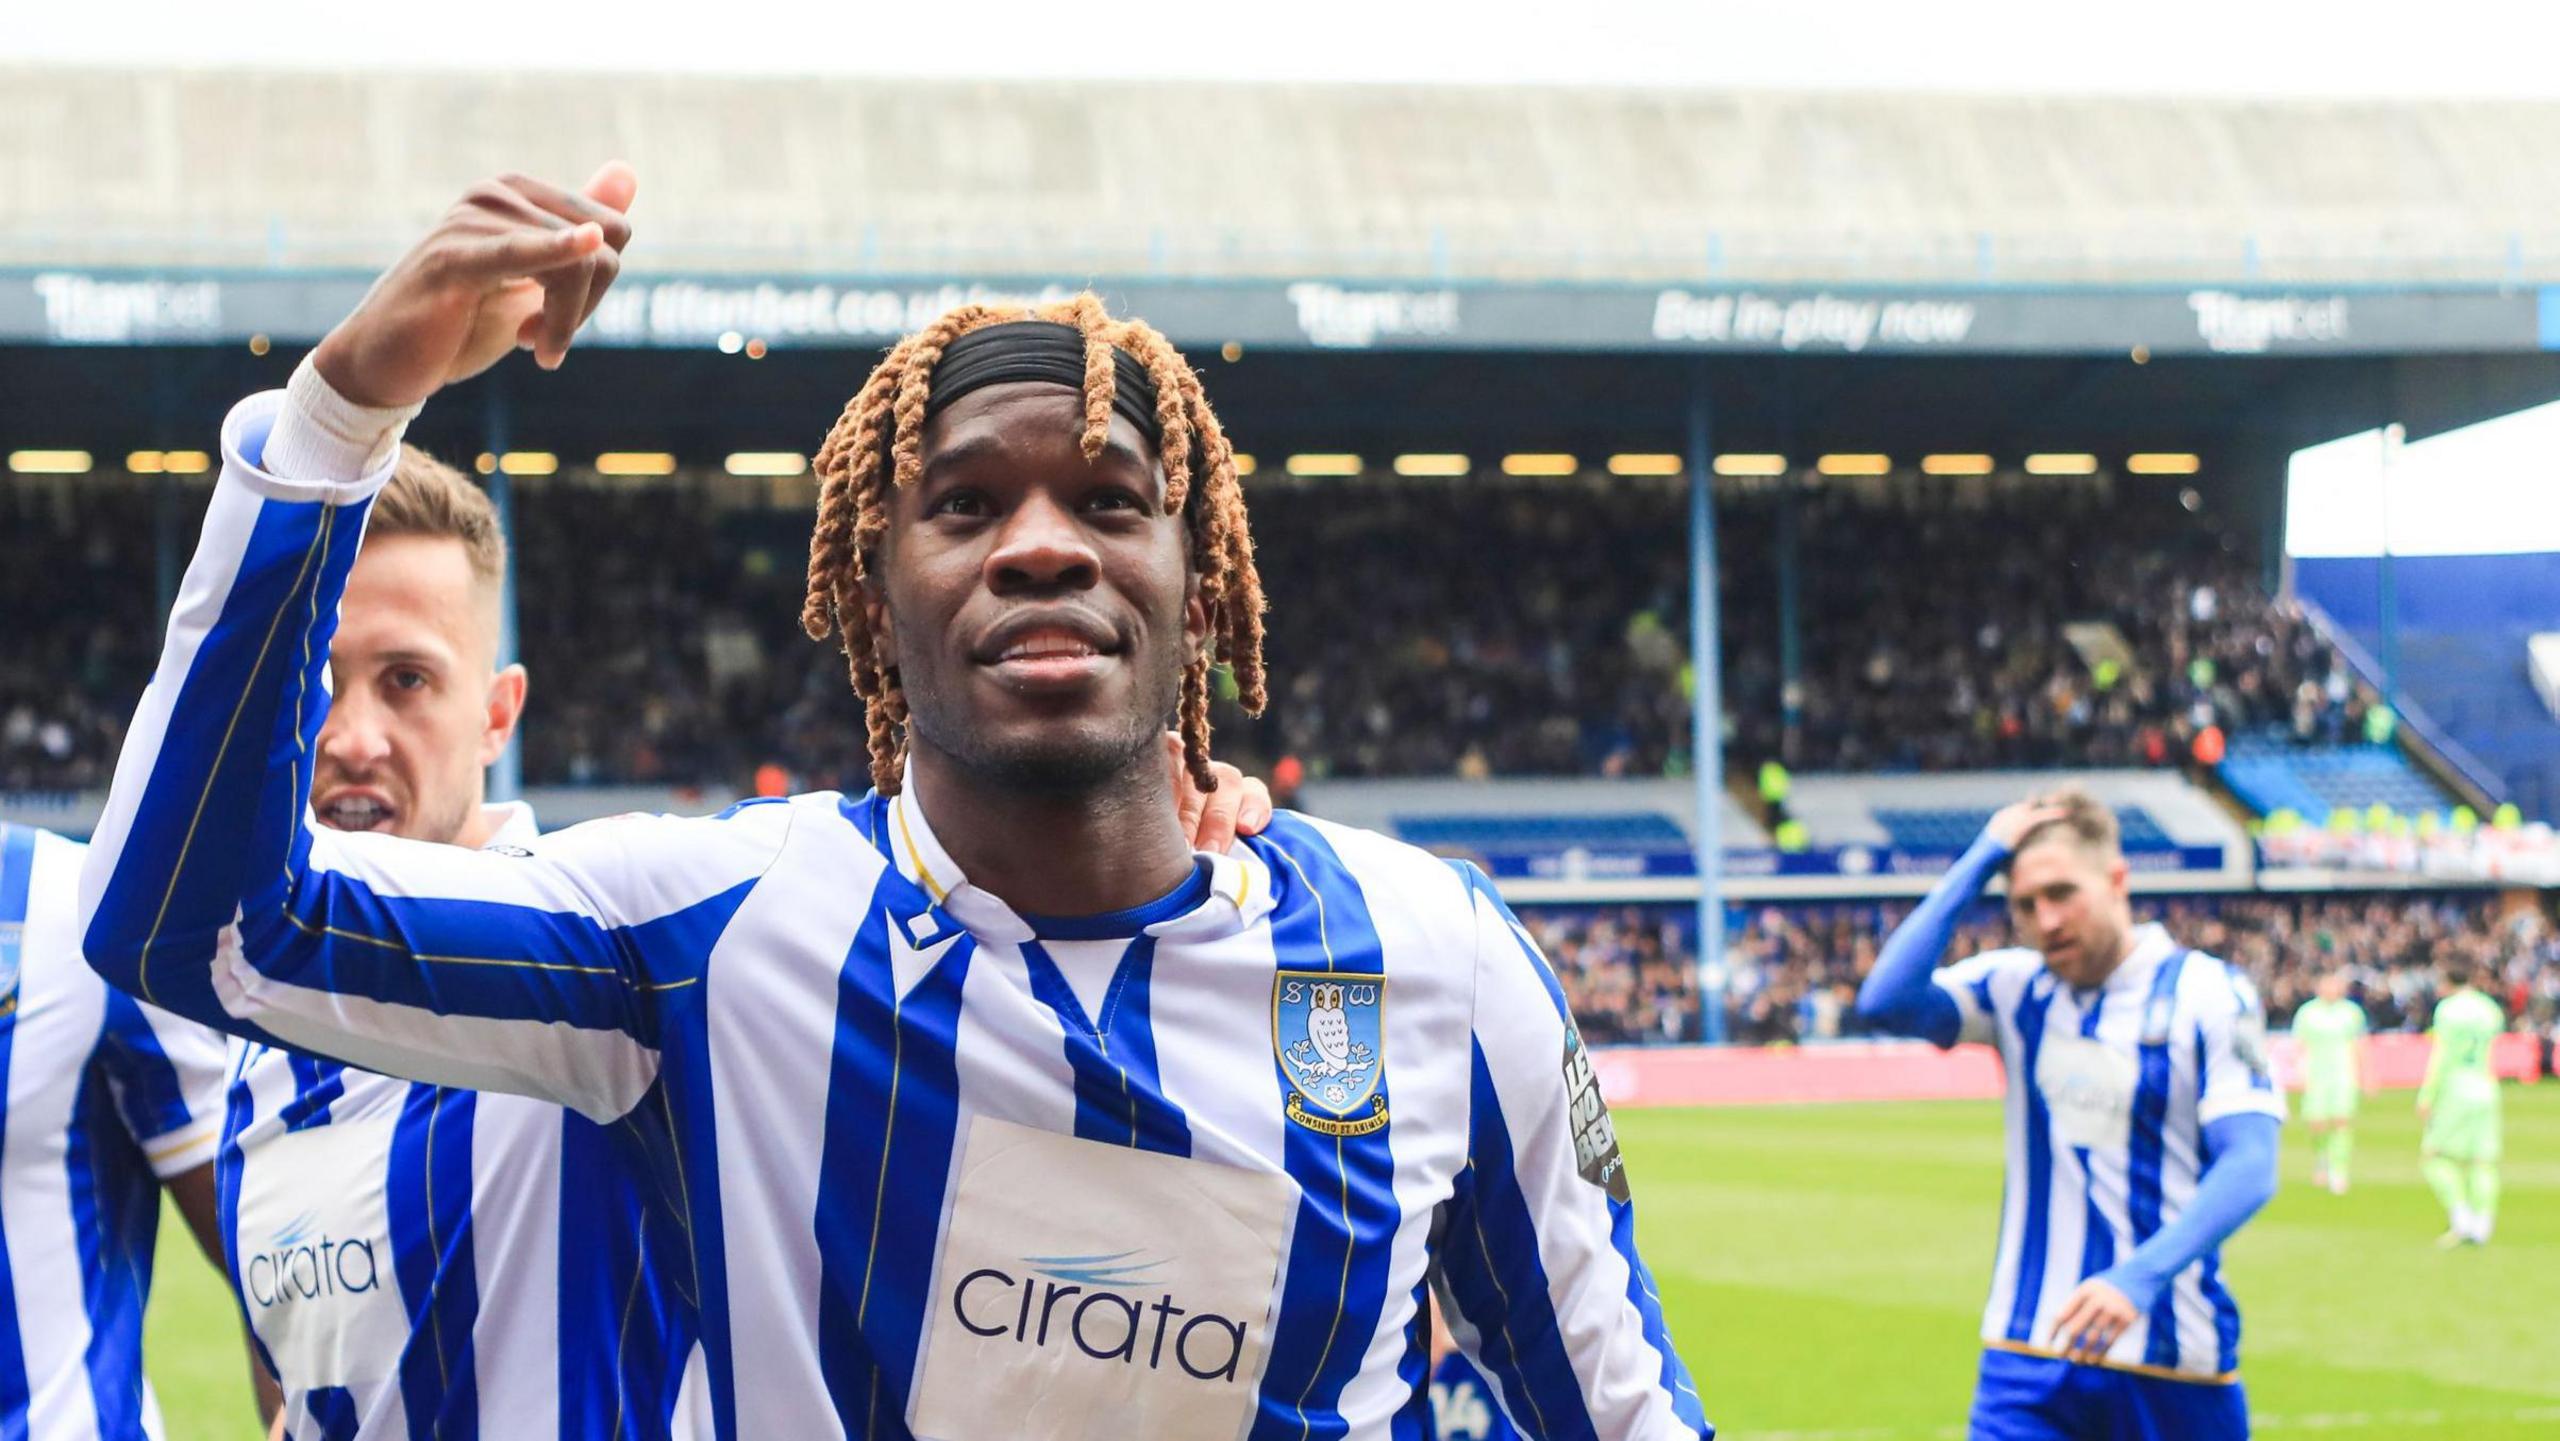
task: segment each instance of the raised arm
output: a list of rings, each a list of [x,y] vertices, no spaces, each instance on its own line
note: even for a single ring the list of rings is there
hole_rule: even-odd
[[[1964,911],[2011,856],[2019,840],[2037,826],[2061,816],[2061,808],[2024,801],[2005,808],[1994,815],[1982,834],[1885,942],[1873,969],[1859,990],[1856,1014],[1871,1026],[1949,1047],[1961,1040],[1972,1015],[1956,992],[1936,983],[1935,974]]]
[[[543,1095],[600,1115],[618,1115],[655,1075],[653,1002],[660,989],[683,982],[788,827],[779,807],[732,822],[628,822],[578,830],[518,857],[317,829],[309,819],[310,758],[328,708],[327,663],[339,595],[405,420],[441,385],[479,372],[520,342],[553,365],[615,271],[630,173],[611,165],[579,196],[516,177],[475,187],[312,354],[285,393],[246,400],[223,427],[224,467],[152,681],[135,718],[83,875],[83,943],[90,962],[121,989],[197,1021],[417,1079]]]

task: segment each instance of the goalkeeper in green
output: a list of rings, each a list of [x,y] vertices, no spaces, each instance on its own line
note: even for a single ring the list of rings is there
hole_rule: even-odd
[[[2292,1032],[2300,1048],[2304,1085],[2300,1111],[2314,1138],[2313,1183],[2341,1196],[2347,1193],[2353,1144],[2353,1128],[2361,1094],[2370,1089],[2371,1077],[2363,1050],[2369,1024],[2362,1006],[2347,997],[2348,981],[2343,970],[2331,970],[2319,979],[2316,998],[2302,1005],[2293,1019]]]
[[[2501,1146],[2501,1105],[2491,1054],[2496,1039],[2505,1028],[2505,1015],[2497,1003],[2472,985],[2469,967],[2456,961],[2445,968],[2443,995],[2435,1010],[2430,1033],[2432,1050],[2417,1104],[2424,1130],[2422,1170],[2431,1188],[2450,1215],[2450,1227],[2437,1244],[2444,1247],[2486,1244],[2493,1229],[2499,1186],[2497,1169]]]

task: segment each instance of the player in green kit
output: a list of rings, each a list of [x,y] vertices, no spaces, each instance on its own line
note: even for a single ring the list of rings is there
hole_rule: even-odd
[[[2430,1186],[2450,1215],[2450,1227],[2437,1244],[2443,1247],[2486,1244],[2493,1229],[2499,1186],[2497,1170],[2501,1147],[2500,1093],[2492,1064],[2493,1043],[2506,1026],[2504,1012],[2495,1001],[2471,985],[2470,968],[2458,962],[2445,967],[2443,992],[2431,1025],[2432,1052],[2417,1103],[2424,1129],[2422,1170]]]
[[[2300,1112],[2311,1131],[2314,1148],[2313,1183],[2341,1196],[2348,1190],[2354,1123],[2361,1093],[2370,1087],[2370,1075],[2363,1052],[2368,1023],[2361,1005],[2347,998],[2347,978],[2343,970],[2331,970],[2319,979],[2317,997],[2301,1006],[2293,1018],[2292,1033],[2300,1047],[2304,1084]]]

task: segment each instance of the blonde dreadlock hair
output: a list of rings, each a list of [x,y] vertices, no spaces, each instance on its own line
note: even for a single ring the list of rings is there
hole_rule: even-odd
[[[861,595],[887,529],[886,487],[914,485],[921,473],[924,424],[934,372],[952,341],[984,327],[1029,320],[1068,324],[1080,333],[1085,349],[1081,450],[1090,462],[1107,442],[1115,388],[1113,350],[1125,351],[1143,365],[1154,385],[1166,507],[1185,518],[1191,560],[1210,619],[1210,644],[1187,663],[1182,681],[1178,726],[1189,774],[1198,788],[1211,791],[1209,705],[1215,664],[1231,666],[1245,712],[1259,716],[1267,698],[1261,650],[1264,602],[1233,453],[1194,370],[1164,336],[1143,322],[1112,320],[1097,297],[1087,292],[1063,303],[1038,307],[961,306],[895,345],[850,399],[815,456],[820,486],[801,624],[812,639],[839,637],[854,688],[865,703],[873,783],[884,796],[900,789],[905,755],[907,709],[896,668],[884,662]]]

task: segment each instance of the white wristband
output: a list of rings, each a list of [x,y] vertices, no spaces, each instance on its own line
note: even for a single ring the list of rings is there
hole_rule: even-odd
[[[388,464],[407,425],[422,407],[368,407],[348,400],[328,385],[306,355],[286,386],[286,400],[265,443],[262,468],[281,479],[346,481],[373,474]]]

